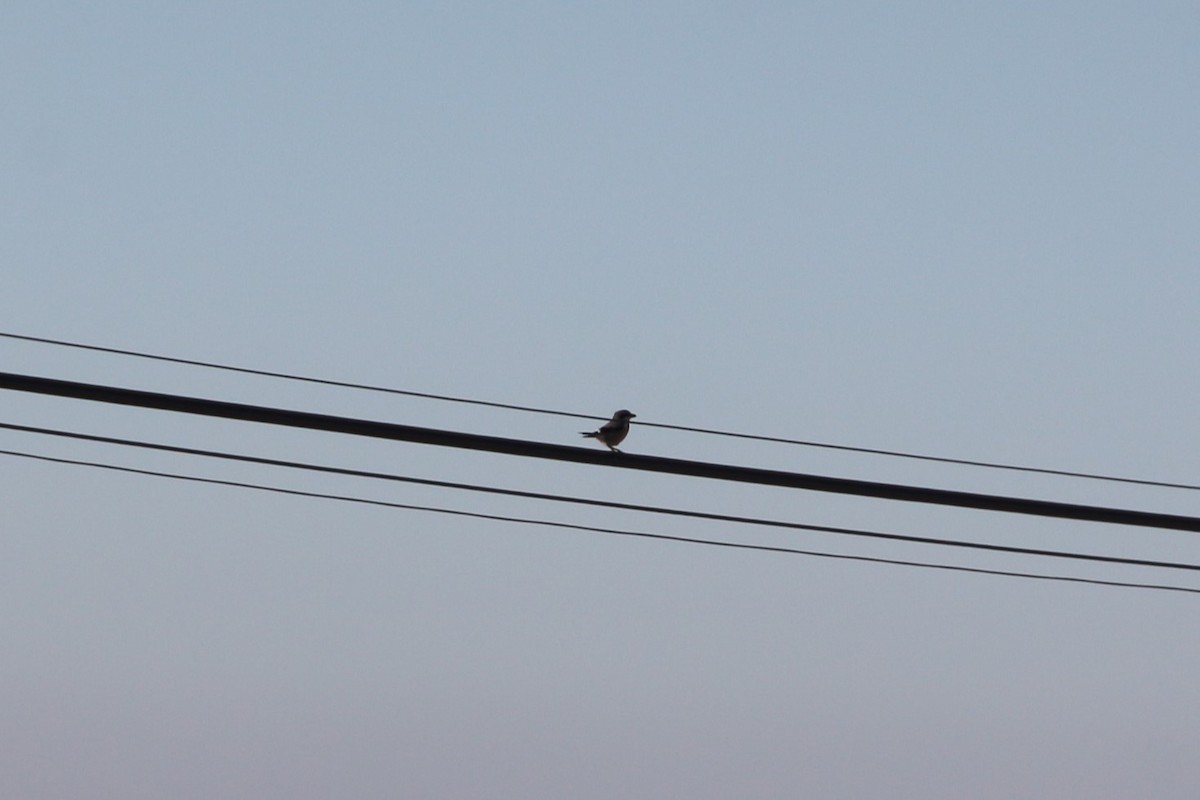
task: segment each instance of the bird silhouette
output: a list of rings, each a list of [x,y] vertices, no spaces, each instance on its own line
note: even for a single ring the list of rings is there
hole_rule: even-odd
[[[614,413],[613,417],[596,431],[588,432],[581,432],[581,435],[587,438],[595,438],[602,442],[614,452],[620,453],[616,446],[624,440],[629,432],[630,422],[636,415],[624,408]]]

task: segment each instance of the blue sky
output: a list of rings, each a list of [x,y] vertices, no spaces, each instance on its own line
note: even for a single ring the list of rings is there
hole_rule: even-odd
[[[1200,474],[1193,416],[1200,168],[1197,155],[1200,13],[1189,3],[406,4],[10,3],[0,14],[0,259],[5,266],[0,330],[394,387],[605,415],[627,406],[642,420],[1190,483]],[[0,782],[9,796],[155,798],[164,796],[833,797],[1193,796],[1200,650],[1187,636],[1196,600],[1162,594],[623,540],[204,487],[6,457],[0,592],[5,658]],[[1189,535],[918,507],[332,437],[5,393],[2,420],[495,485],[907,533],[1200,563]],[[0,363],[12,371],[563,443],[578,443],[577,422],[217,373],[1,340]],[[853,553],[1116,578],[1148,574],[612,514],[203,462],[3,432],[0,448],[432,505]],[[628,451],[1196,515],[1195,493],[1028,476],[634,429]]]

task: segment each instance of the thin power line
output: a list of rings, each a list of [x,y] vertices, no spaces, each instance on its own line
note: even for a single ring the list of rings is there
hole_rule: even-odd
[[[0,337],[17,340],[225,371],[344,388],[501,409],[589,420],[604,420],[604,416],[401,389],[368,384],[326,379],[268,370],[241,367],[218,363],[149,353],[0,331]],[[1200,484],[1193,484],[1132,478],[1079,471],[1035,467],[980,460],[939,456],[903,451],[856,446],[673,424],[639,421],[636,425],[675,431],[882,456],[956,465],[1005,470],[1165,488],[1200,490]]]
[[[93,384],[0,372],[0,388],[85,400],[336,433],[610,467],[884,499],[1077,520],[1200,532],[1198,517],[904,485],[662,457],[613,453],[599,450],[406,425]]]
[[[601,416],[568,412],[542,408],[385,387],[374,385],[319,378],[266,370],[240,367],[217,363],[67,341],[0,332],[0,337],[118,355],[265,377],[269,377],[308,383],[441,401],[542,414],[585,419],[609,419]]]
[[[1048,557],[1145,567],[1200,571],[1200,565],[1032,548],[881,532],[664,507],[511,489],[361,470],[172,445],[0,422],[0,429],[165,452],[353,477],[382,480],[481,493],[714,521],[826,533],[926,545],[951,547],[1029,556]]]
[[[1039,580],[1200,594],[1200,589],[1169,585],[1118,581],[981,568],[855,555],[831,553],[779,546],[763,545],[617,529],[466,511],[283,488],[245,482],[209,478],[133,468],[83,460],[60,458],[9,450],[0,450],[0,455],[156,477],[229,487],[249,489],[280,494],[463,517],[655,540],[842,560]]]

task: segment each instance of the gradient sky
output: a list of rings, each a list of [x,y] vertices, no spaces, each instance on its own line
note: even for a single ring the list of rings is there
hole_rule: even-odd
[[[1200,10],[1186,2],[947,3],[90,3],[8,2],[0,11],[0,331],[603,416],[626,406],[648,421],[1197,484],[1194,354],[1200,278]],[[1197,595],[1027,580],[620,538],[288,497],[0,456],[0,699],[0,795],[17,798],[857,798],[1193,798],[1200,782]],[[1200,563],[1195,535],[862,500],[349,438],[2,392],[0,420],[444,479],[937,537]],[[1,449],[411,503],[852,554],[1192,586],[1191,576],[649,517],[219,463],[0,431]],[[254,378],[0,339],[0,370],[580,445],[586,422]],[[634,428],[626,451],[1194,515],[1196,493],[1001,472]]]

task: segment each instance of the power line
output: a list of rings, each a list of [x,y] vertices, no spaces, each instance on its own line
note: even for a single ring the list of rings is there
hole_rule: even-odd
[[[241,367],[205,361],[153,354],[142,352],[4,332],[0,332],[0,337],[5,338],[132,357],[169,363],[200,367],[243,374],[282,379],[307,383],[456,403],[558,416],[596,420],[609,418],[594,415],[568,412],[536,407],[473,399],[351,382],[319,378],[275,371]]]
[[[53,463],[88,467],[139,475],[262,491],[280,494],[464,517],[656,540],[832,559],[1039,580],[1200,594],[1200,589],[1169,585],[1119,581],[981,568],[867,556],[831,553],[779,546],[763,545],[617,529],[466,511],[283,488],[245,482],[209,478],[133,468],[82,460],[60,458],[9,450],[0,450],[0,455],[31,459]]]
[[[361,470],[203,449],[0,422],[0,429],[99,443],[268,466],[279,467],[352,477],[382,480],[481,493],[714,521],[826,533],[925,545],[953,547],[1028,556],[1047,557],[1145,567],[1200,571],[1200,565],[1032,548],[891,533],[715,513],[511,489]]]
[[[501,409],[589,420],[604,420],[604,416],[386,387],[375,385],[319,378],[275,371],[241,367],[218,363],[149,353],[0,331],[0,337],[17,340],[225,371],[344,388]],[[766,442],[957,465],[1166,488],[1200,490],[1200,484],[1193,484],[1133,478],[1078,471],[1017,465],[981,460],[938,456],[895,450],[872,448],[673,424],[644,421],[635,424],[645,427]]]
[[[85,400],[329,432],[603,466],[875,498],[1097,522],[1200,532],[1200,518],[1188,516],[894,484],[653,456],[622,454],[567,446],[321,414],[0,372],[0,388]]]

